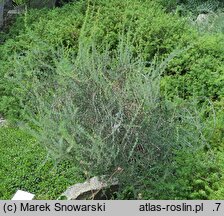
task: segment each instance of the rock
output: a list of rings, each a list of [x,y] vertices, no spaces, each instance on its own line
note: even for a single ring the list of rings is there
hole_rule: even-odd
[[[13,9],[13,7],[12,0],[3,0],[4,2],[4,8],[6,14],[8,10]],[[1,1],[2,0],[0,0],[0,1]]]
[[[68,200],[87,200],[91,199],[96,200],[108,199],[112,198],[113,193],[117,191],[119,187],[118,180],[116,179],[112,179],[106,180],[106,176],[102,176],[100,177],[94,177],[90,179],[83,183],[79,183],[74,185],[70,187],[63,193],[59,199],[61,198],[65,198]]]
[[[12,0],[0,0],[0,28],[3,28],[7,19],[11,18],[12,15],[19,14],[23,11],[19,9],[18,9],[20,7],[25,7],[25,5],[17,6],[19,7],[17,8],[15,8],[13,7]],[[54,8],[56,3],[56,0],[30,0],[27,5],[28,7],[37,9],[41,9],[45,7],[51,9],[49,8]]]
[[[0,127],[7,125],[6,124],[6,120],[0,117]]]
[[[29,3],[29,7],[39,9],[46,7],[47,8],[54,8],[56,1],[57,0],[31,0]]]
[[[209,14],[199,14],[195,22],[200,25],[203,24],[207,24],[209,19]]]
[[[17,10],[9,10],[7,14],[8,15],[14,15],[21,14],[21,12]]]
[[[13,10],[9,10],[7,13],[8,16],[13,15],[15,15],[25,13],[25,6],[17,6],[19,7],[15,7]]]
[[[15,15],[23,13],[25,10],[25,3],[24,5],[20,5],[16,7],[13,7],[12,0],[0,0],[0,29],[3,28],[8,21],[10,22],[11,19],[15,17]],[[51,9],[55,7],[56,6],[62,6],[64,2],[69,2],[72,0],[33,0],[29,0],[27,4],[28,9],[29,8],[38,9],[46,8]]]
[[[3,27],[5,23],[6,16],[8,11],[13,8],[12,1],[13,0],[0,0],[0,28],[4,28]]]
[[[0,29],[3,25],[4,21],[4,1],[2,0],[0,0]]]

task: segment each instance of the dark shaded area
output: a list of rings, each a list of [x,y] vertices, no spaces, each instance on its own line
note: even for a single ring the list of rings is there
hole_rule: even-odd
[[[75,0],[57,0],[55,4],[56,7],[61,7],[67,3],[73,2]]]

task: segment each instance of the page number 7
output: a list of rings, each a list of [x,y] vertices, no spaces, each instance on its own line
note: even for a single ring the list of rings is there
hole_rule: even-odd
[[[220,208],[221,203],[215,203],[217,206],[216,211],[219,211],[219,206]]]

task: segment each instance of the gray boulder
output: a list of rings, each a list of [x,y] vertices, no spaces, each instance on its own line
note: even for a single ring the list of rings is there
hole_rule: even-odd
[[[9,10],[7,13],[7,16],[17,15],[20,14],[25,13],[25,5],[23,5],[19,6],[14,7],[14,9],[13,10]]]
[[[30,0],[29,3],[29,7],[39,9],[46,7],[47,8],[54,8],[56,1],[57,0]]]
[[[5,126],[7,122],[6,121],[6,120],[0,117],[0,127]]]
[[[4,1],[2,0],[0,0],[0,29],[3,25],[4,21]]]
[[[207,24],[209,20],[209,14],[199,14],[195,22],[199,25],[203,24]]]
[[[118,181],[117,179],[107,179],[105,175],[100,177],[94,177],[90,179],[83,183],[79,183],[74,185],[70,187],[61,195],[59,199],[66,198],[64,199],[71,200],[88,200],[92,199],[95,200],[110,199],[115,192],[118,191],[119,186]]]
[[[8,10],[13,8],[12,0],[3,0],[4,2],[4,6],[5,10]],[[2,0],[0,0],[0,1],[1,1]]]
[[[0,28],[2,28],[6,19],[6,16],[9,10],[12,9],[13,9],[13,7],[12,0],[0,0]]]
[[[5,22],[8,19],[12,18],[12,15],[16,15],[21,13],[23,11],[19,10],[18,9],[18,8],[23,7],[25,7],[25,5],[20,6],[16,8],[13,7],[12,0],[0,0],[0,28],[2,28]],[[56,1],[57,0],[30,0],[27,2],[27,6],[30,8],[38,9],[45,8],[45,7],[50,9],[55,7]]]

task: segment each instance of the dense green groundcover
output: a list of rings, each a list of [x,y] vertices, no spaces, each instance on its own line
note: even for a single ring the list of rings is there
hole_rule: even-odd
[[[23,189],[36,194],[38,199],[55,199],[67,186],[82,180],[76,168],[80,166],[89,178],[95,174],[113,174],[119,166],[124,170],[120,176],[121,186],[119,193],[114,197],[120,199],[224,199],[224,169],[223,165],[224,137],[223,114],[224,78],[224,39],[222,31],[207,31],[199,32],[197,26],[189,24],[202,12],[212,12],[221,13],[221,3],[208,1],[148,0],[81,0],[53,10],[32,10],[19,17],[7,33],[1,33],[0,58],[0,114],[11,121],[14,125],[21,121],[27,125],[24,132],[16,127],[0,129],[1,169],[0,198],[9,199],[17,189]],[[45,164],[46,154],[45,148],[57,159],[66,159],[55,167],[54,161],[48,160]],[[27,135],[32,132],[33,137]]]
[[[11,199],[14,194],[17,190],[23,190],[35,194],[35,199],[57,199],[67,187],[75,183],[84,181],[76,168],[72,167],[69,162],[62,162],[56,165],[54,161],[51,158],[47,157],[47,151],[35,142],[37,141],[25,132],[16,128],[1,127],[0,132],[0,199]]]

